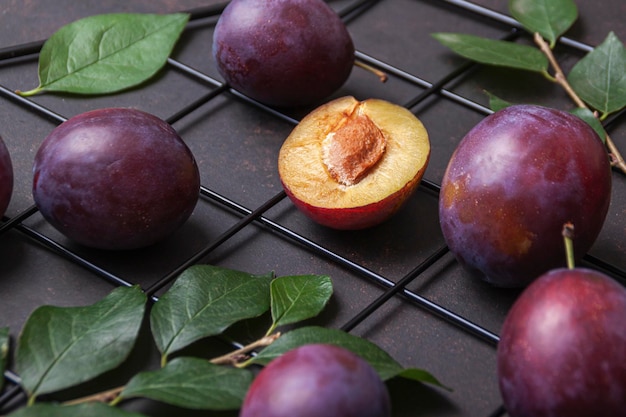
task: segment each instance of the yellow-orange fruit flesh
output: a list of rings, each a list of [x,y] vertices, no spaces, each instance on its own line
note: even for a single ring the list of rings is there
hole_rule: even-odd
[[[305,117],[291,133],[280,150],[278,163],[279,175],[287,193],[297,207],[314,220],[327,226],[339,229],[355,229],[373,226],[383,221],[396,212],[418,185],[427,166],[430,154],[430,145],[427,132],[422,123],[407,109],[384,100],[370,99],[361,102],[352,97],[343,97],[330,102],[318,108]],[[331,144],[334,139],[342,141],[338,144]]]

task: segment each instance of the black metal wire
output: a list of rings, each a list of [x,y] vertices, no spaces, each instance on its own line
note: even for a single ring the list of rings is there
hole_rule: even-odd
[[[278,236],[294,243],[351,271],[358,277],[381,286],[381,295],[360,311],[341,327],[344,331],[350,331],[395,296],[400,296],[417,306],[457,326],[472,335],[495,347],[498,341],[498,335],[454,312],[406,288],[408,284],[418,278],[448,253],[448,248],[443,245],[396,283],[296,232],[263,215],[286,197],[284,192],[278,193],[254,209],[246,208],[228,197],[203,186],[200,191],[203,198],[240,216],[239,220],[210,243],[144,290],[148,296],[156,300],[156,293],[171,282],[188,267],[199,261],[246,227],[253,223]],[[423,88],[422,92],[406,103],[406,108],[412,108],[427,98],[435,95],[484,115],[489,114],[491,110],[456,93],[446,90],[445,86],[454,79],[467,75],[475,65],[468,63],[433,82],[428,81],[357,50],[356,58],[385,72],[389,76],[398,78]],[[99,277],[116,286],[131,286],[133,283],[102,268],[45,235],[24,224],[25,220],[36,214],[38,210],[35,206],[31,206],[12,218],[4,216],[0,225],[0,238],[10,230],[21,233],[51,251],[89,270]],[[170,57],[168,66],[207,86],[210,90],[198,99],[180,109],[166,120],[172,125],[220,95],[229,94],[291,124],[297,124],[298,120],[277,110],[250,99],[221,82]],[[439,3],[454,7],[465,13],[480,16],[511,28],[511,36],[517,36],[522,26],[510,17],[464,0],[438,0]],[[20,96],[10,89],[0,85],[0,97],[56,123],[66,121],[65,117],[29,99]],[[36,56],[45,41],[39,41],[0,49],[0,62],[7,66],[18,58]],[[356,0],[338,12],[346,21],[357,18],[378,0]],[[218,17],[227,2],[214,6],[189,10],[192,21]],[[585,260],[626,282],[626,271],[588,254]],[[10,371],[5,371],[5,379],[17,386],[0,396],[0,412],[3,406],[20,394],[19,378]],[[584,52],[590,50],[591,46],[566,38],[560,38],[559,43]],[[432,193],[434,197],[438,196],[440,185],[425,178],[420,185],[421,189]],[[501,406],[489,416],[494,417],[504,415],[506,410]],[[619,118],[613,114],[610,124]],[[240,342],[232,341],[232,346],[240,346]]]

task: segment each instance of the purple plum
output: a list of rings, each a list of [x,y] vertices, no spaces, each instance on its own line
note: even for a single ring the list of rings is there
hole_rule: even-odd
[[[253,382],[245,398],[239,417],[389,417],[391,408],[389,394],[385,385],[377,373],[366,361],[347,349],[330,344],[309,344],[291,350],[271,361],[258,375]]]
[[[571,222],[576,225],[575,259],[579,260],[591,248],[602,228],[609,208],[611,192],[611,169],[608,154],[604,145],[593,129],[581,119],[567,112],[534,105],[515,105],[499,111],[485,118],[466,134],[453,154],[443,178],[439,204],[440,225],[446,242],[461,264],[495,286],[508,287],[523,287],[550,269],[565,266],[561,229],[564,223]]]
[[[73,117],[53,130],[40,146],[34,162],[33,197],[38,208],[46,220],[67,237],[85,246],[111,250],[134,249],[151,245],[165,238],[179,228],[190,216],[198,200],[200,183],[198,167],[190,150],[172,127],[160,118],[139,110],[123,108],[109,108],[90,111]]]
[[[497,353],[498,380],[505,407],[511,417],[578,417],[599,416],[626,417],[626,293],[626,288],[602,273],[584,268],[559,268],[542,275],[525,289],[509,311],[502,328]]]
[[[214,31],[212,49],[218,70],[228,84],[244,94],[265,104],[283,107],[308,105],[316,103],[339,89],[350,75],[354,62],[354,46],[349,32],[337,14],[323,0],[232,0],[221,14]]]
[[[1,137],[0,138],[0,218],[4,215],[12,196],[14,177],[12,163],[9,151]]]

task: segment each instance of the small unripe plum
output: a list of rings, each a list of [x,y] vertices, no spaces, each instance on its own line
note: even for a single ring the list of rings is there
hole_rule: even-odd
[[[0,217],[3,216],[9,204],[12,194],[14,177],[12,163],[9,151],[1,137],[0,138]]]
[[[526,288],[509,311],[502,328],[497,353],[498,380],[505,407],[511,417],[578,417],[599,416],[626,417],[626,289],[604,274],[585,268],[560,268],[544,274]]]
[[[377,373],[367,362],[352,352],[344,348],[326,344],[312,344],[299,347],[287,352],[270,362],[258,375],[253,382],[244,400],[239,417],[389,417],[390,413],[390,399],[386,386]]]
[[[609,208],[611,189],[611,172],[608,154],[601,140],[592,128],[580,118],[563,111],[532,105],[516,105],[501,110],[485,118],[466,134],[453,154],[443,178],[439,204],[440,225],[446,242],[461,264],[492,284],[504,287],[523,287],[546,271],[564,265],[560,230],[565,222],[576,224],[576,238],[574,242],[575,260],[579,260],[593,245],[602,227]]]
[[[228,84],[244,94],[265,104],[283,107],[290,106],[303,106],[315,103],[339,89],[350,75],[354,62],[354,45],[345,25],[334,11],[323,0],[232,0],[223,11],[215,27],[212,47],[218,70]]]
[[[172,127],[158,117],[135,109],[119,108],[109,108],[90,111],[71,118],[54,129],[41,145],[35,157],[34,166],[33,195],[36,204],[44,218],[64,235],[85,246],[104,249],[134,249],[154,244],[174,232],[189,218],[198,200],[200,183],[198,167],[190,150]]]

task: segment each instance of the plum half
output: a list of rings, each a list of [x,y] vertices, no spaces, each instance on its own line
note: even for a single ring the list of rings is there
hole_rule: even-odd
[[[304,106],[316,103],[334,92],[343,85],[350,74],[354,63],[354,47],[351,37],[344,24],[334,10],[321,0],[232,0],[222,13],[216,25],[213,37],[212,51],[219,72],[230,86],[248,96],[265,104],[282,107],[295,106]]]
[[[1,137],[0,138],[0,218],[3,216],[8,206],[12,196],[14,177],[12,163],[9,151]]]
[[[108,108],[90,111],[73,117],[55,128],[42,143],[36,154],[34,163],[33,196],[36,204],[44,218],[64,235],[85,246],[103,249],[134,249],[151,245],[165,238],[181,226],[191,214],[199,197],[200,179],[197,164],[191,151],[172,127],[158,117],[136,109],[120,108]]]
[[[398,210],[417,187],[427,167],[430,155],[430,143],[426,129],[416,116],[404,107],[382,100],[370,99],[359,101],[350,95],[326,103],[305,116],[290,134],[281,147],[278,160],[279,175],[286,193],[302,212],[318,223],[332,228],[350,230],[367,228],[385,221]]]
[[[452,155],[442,181],[439,205],[440,224],[446,242],[461,264],[476,275],[496,286],[507,287],[524,287],[544,272],[564,265],[561,227],[568,222],[575,224],[574,254],[576,262],[590,249],[600,232],[609,208],[611,192],[611,170],[608,154],[601,140],[592,128],[580,118],[564,111],[533,105],[515,105],[501,110],[485,118],[466,134]]]

